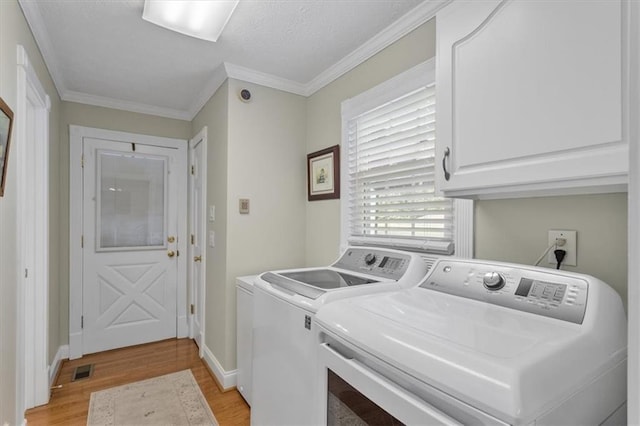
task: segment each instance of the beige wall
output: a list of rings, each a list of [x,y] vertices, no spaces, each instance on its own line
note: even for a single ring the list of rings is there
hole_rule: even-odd
[[[305,126],[305,98],[261,86],[230,79],[216,93],[192,122],[192,133],[196,134],[204,126],[208,126],[208,178],[207,205],[216,205],[216,220],[208,223],[208,230],[215,230],[216,248],[207,248],[207,266],[205,343],[226,371],[236,368],[236,306],[235,277],[245,275],[256,274],[266,270],[300,266],[304,261],[305,220],[304,216],[305,176],[304,132]],[[239,198],[250,198],[250,213],[241,215],[238,210]],[[243,87],[252,92],[252,102],[246,103],[239,100],[237,93]]]
[[[59,216],[57,195],[59,187],[60,166],[58,160],[60,149],[58,128],[60,109],[60,100],[38,49],[34,41],[17,1],[13,0],[2,0],[0,4],[0,95],[16,115],[17,111],[17,66],[16,53],[17,45],[22,45],[25,49],[40,81],[51,100],[49,148],[50,152],[49,167],[49,185],[51,205],[50,210],[50,291],[49,309],[50,361],[57,350],[57,343],[61,330],[58,319],[58,298],[59,290],[58,265],[61,261],[58,245],[58,220]],[[8,174],[4,197],[0,198],[0,424],[14,424],[23,420],[23,413],[15,413],[16,337],[16,325],[18,321],[16,314],[18,273],[16,269],[17,256],[15,251],[17,234],[16,221],[18,214],[16,200],[16,127],[12,134],[12,145],[9,155]],[[15,121],[23,119],[15,115]]]
[[[553,229],[577,230],[577,267],[566,266],[562,269],[593,275],[606,282],[618,291],[626,306],[627,292],[627,193],[611,194],[571,196],[506,200],[478,201],[475,205],[475,257],[480,258],[527,264],[533,264],[548,246],[547,241],[548,230]],[[555,267],[543,261],[540,266]]]
[[[307,101],[307,113],[306,148],[308,153],[341,143],[341,102],[365,91],[426,60],[435,56],[435,21],[431,20],[354,69],[312,95]],[[339,254],[340,232],[340,200],[326,200],[322,201],[307,202],[306,213],[306,266],[326,265],[335,260]]]
[[[304,142],[305,134],[305,98],[280,91],[231,79],[229,83],[228,219],[227,249],[227,279],[226,352],[221,360],[225,369],[236,368],[236,304],[235,277],[259,273],[269,270],[298,267],[304,264],[305,236],[306,159]],[[238,208],[239,198],[250,198],[250,214],[239,214]],[[251,102],[243,103],[237,95],[242,88],[248,88],[252,94]]]
[[[227,175],[228,167],[227,163],[228,151],[228,112],[227,108],[228,92],[228,83],[226,82],[205,105],[192,122],[192,133],[194,137],[203,127],[207,126],[207,185],[206,204],[216,206],[216,217],[214,222],[207,222],[207,234],[211,231],[215,231],[216,245],[213,249],[207,245],[206,252],[205,329],[205,343],[213,352],[221,363],[225,353],[226,329],[225,319],[230,308],[226,306],[227,294],[226,266],[227,262],[227,185],[228,179]]]

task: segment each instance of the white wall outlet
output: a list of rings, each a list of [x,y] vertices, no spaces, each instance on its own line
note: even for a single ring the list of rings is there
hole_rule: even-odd
[[[209,247],[215,247],[215,232],[213,231],[209,231],[209,238],[208,244],[209,242]]]
[[[555,243],[557,239],[561,238],[566,240],[566,243],[562,246],[558,246],[557,248],[565,250],[567,252],[561,265],[572,266],[577,266],[577,231],[567,230],[548,230],[548,245],[551,245]],[[554,252],[556,247],[554,247],[549,250],[548,259],[548,263],[556,265],[557,263]]]
[[[210,222],[214,222],[215,220],[215,207],[214,205],[210,205],[209,208],[209,216],[208,218]]]

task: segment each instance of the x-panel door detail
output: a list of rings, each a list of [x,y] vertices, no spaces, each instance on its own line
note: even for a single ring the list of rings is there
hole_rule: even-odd
[[[83,318],[83,354],[154,341],[177,336],[177,294],[178,278],[178,256],[179,221],[185,214],[178,202],[179,173],[186,167],[178,149],[100,139],[84,138],[83,145],[84,166],[83,173]]]

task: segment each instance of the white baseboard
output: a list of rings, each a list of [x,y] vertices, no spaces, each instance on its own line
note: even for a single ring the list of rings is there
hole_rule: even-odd
[[[69,345],[63,345],[59,347],[57,352],[52,363],[49,367],[49,387],[52,387],[61,365],[62,360],[69,358]]]
[[[218,381],[222,386],[225,391],[230,389],[236,386],[237,382],[237,369],[232,370],[228,372],[224,370],[221,365],[210,350],[205,344],[203,347],[203,358],[206,363],[214,374]]]

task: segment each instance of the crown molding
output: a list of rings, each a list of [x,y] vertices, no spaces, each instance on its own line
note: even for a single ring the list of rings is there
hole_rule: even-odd
[[[397,21],[387,27],[378,34],[344,58],[310,81],[305,88],[304,96],[310,96],[316,92],[364,62],[382,50],[417,28],[435,16],[437,12],[453,0],[427,0],[408,12]]]
[[[209,100],[213,96],[226,80],[228,76],[225,68],[225,64],[220,64],[214,71],[211,77],[205,86],[200,92],[199,96],[191,105],[187,113],[189,117],[188,121],[192,121]]]
[[[225,70],[228,77],[272,88],[299,95],[306,96],[306,85],[290,80],[282,78],[269,74],[257,71],[244,67],[225,62],[224,65]]]
[[[426,0],[418,6],[410,11],[364,44],[306,84],[303,84],[229,63],[224,64],[228,77],[249,82],[303,96],[308,97],[367,60],[434,17],[438,11],[453,0]]]
[[[163,117],[188,121],[191,121],[193,117],[191,116],[189,111],[177,110],[178,109],[165,108],[144,104],[106,97],[93,95],[89,95],[84,93],[72,91],[66,91],[61,97],[63,101],[73,102],[114,109]]]
[[[40,50],[55,86],[62,100],[182,120],[191,121],[221,86],[228,77],[307,97],[318,91],[434,17],[437,11],[453,0],[426,0],[351,53],[306,84],[297,82],[226,62],[215,69],[210,79],[188,110],[180,110],[126,101],[68,90],[64,84],[43,19],[36,2],[27,0],[18,0]]]
[[[62,75],[60,72],[49,36],[37,3],[38,2],[26,0],[17,0],[25,16],[27,23],[33,34],[36,43],[43,57],[46,66],[52,79],[59,96],[62,98],[62,94],[66,91]]]

